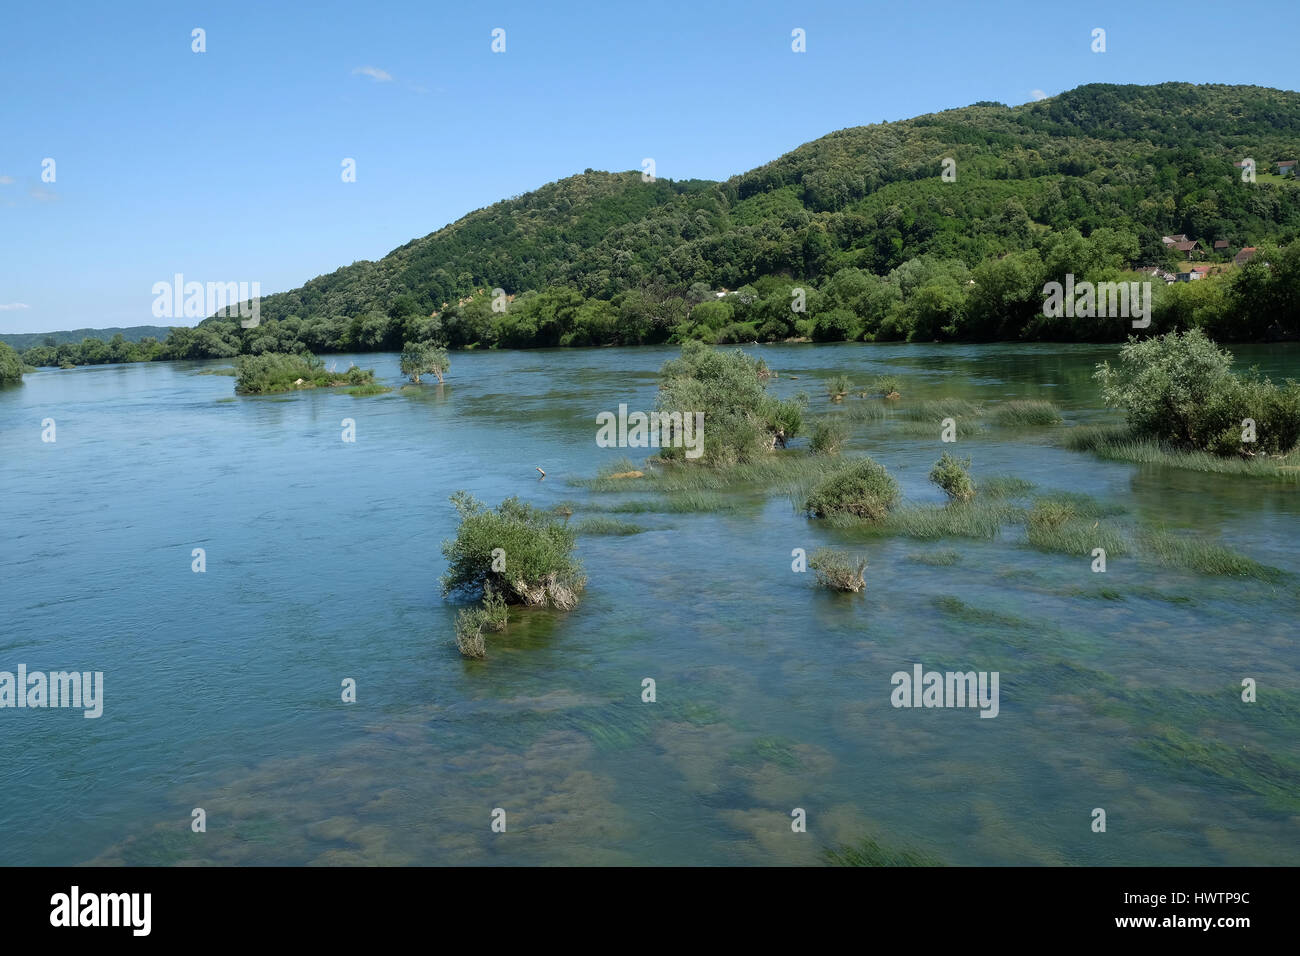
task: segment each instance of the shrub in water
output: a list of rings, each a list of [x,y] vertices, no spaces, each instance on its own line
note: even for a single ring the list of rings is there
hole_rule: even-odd
[[[1281,387],[1253,372],[1244,379],[1231,372],[1232,355],[1216,346],[1198,329],[1141,340],[1131,338],[1121,350],[1117,367],[1101,362],[1095,376],[1101,385],[1104,399],[1109,406],[1124,409],[1133,437],[1153,439],[1179,448],[1227,454],[1286,453],[1300,440],[1300,385],[1291,380]],[[1251,437],[1247,418],[1256,423]]]
[[[847,436],[847,429],[841,422],[830,420],[817,422],[810,441],[810,449],[814,454],[825,455],[836,455]]]
[[[809,567],[813,569],[820,585],[829,589],[855,593],[859,592],[865,588],[864,570],[868,566],[865,559],[855,558],[845,553],[826,549],[819,549],[809,558]]]
[[[580,565],[573,556],[576,532],[549,514],[512,497],[501,503],[496,510],[489,509],[466,491],[458,491],[451,499],[461,517],[456,539],[443,543],[442,550],[450,565],[442,580],[443,592],[498,593],[509,603],[570,609],[575,606],[585,582]]]
[[[975,485],[969,474],[970,459],[959,460],[945,452],[929,473],[929,480],[943,490],[952,500],[964,502],[974,498],[976,491]]]
[[[840,514],[875,520],[883,519],[898,499],[899,491],[897,483],[883,466],[869,458],[862,458],[835,470],[813,488],[805,503],[805,510],[819,518]]]
[[[697,460],[710,465],[728,465],[750,461],[786,444],[801,429],[803,409],[798,402],[780,400],[767,393],[765,383],[770,374],[763,362],[750,357],[738,349],[726,351],[715,349],[696,340],[683,343],[681,357],[665,363],[661,371],[657,406],[660,413],[679,413],[684,416],[704,412],[704,436],[702,454]],[[685,460],[685,449],[668,447],[660,450],[660,457],[670,460]]]

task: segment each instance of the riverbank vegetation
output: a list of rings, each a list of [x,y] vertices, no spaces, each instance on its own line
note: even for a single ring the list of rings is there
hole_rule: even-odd
[[[0,385],[15,383],[21,382],[24,371],[24,362],[16,351],[6,344],[0,342]]]

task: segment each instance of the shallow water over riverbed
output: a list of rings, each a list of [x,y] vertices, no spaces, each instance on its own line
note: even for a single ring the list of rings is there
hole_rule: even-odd
[[[795,513],[780,487],[729,491],[730,512],[621,514],[647,531],[578,539],[589,585],[577,611],[520,613],[481,663],[461,660],[451,637],[455,608],[439,596],[440,543],[456,531],[449,494],[464,487],[491,505],[513,494],[543,506],[635,500],[569,484],[634,451],[595,446],[598,412],[653,408],[656,372],[674,349],[453,353],[448,384],[360,399],[332,390],[234,398],[232,378],[196,372],[227,363],[164,363],[39,372],[0,392],[1,669],[103,671],[104,716],[88,721],[76,710],[0,710],[0,864],[137,863],[518,863],[793,864],[822,862],[823,849],[868,838],[958,864],[1300,864],[1300,660],[1297,656],[1300,485],[1107,462],[1053,443],[1066,426],[1114,419],[1100,405],[1091,370],[1115,348],[1052,346],[754,346],[780,376],[771,387],[784,397],[806,389],[814,413],[831,410],[821,381],[841,371],[863,387],[877,373],[900,375],[904,401],[1049,399],[1063,411],[1065,426],[987,431],[955,445],[979,479],[1003,474],[1117,503],[1131,521],[1214,539],[1286,574],[1269,580],[1207,576],[1120,556],[1095,575],[1089,559],[1029,549],[1015,527],[993,540],[878,538],[823,527]],[[890,675],[919,663],[935,671],[999,671],[1000,711],[893,708]],[[869,454],[893,470],[908,501],[939,503],[928,468],[946,447],[933,437],[870,421],[857,426],[844,452]],[[863,595],[828,594],[791,569],[791,550],[828,544],[859,551],[870,561]],[[1239,348],[1237,364],[1300,378],[1300,349]],[[355,357],[397,386],[396,355]],[[1241,679],[1258,681],[1258,702],[1241,702]],[[190,832],[194,807],[207,811],[207,833]],[[807,833],[791,832],[792,809],[806,810]],[[1092,810],[1106,809],[1107,832],[1092,833]],[[356,680],[357,703],[339,700],[345,678]],[[644,677],[656,680],[657,702],[641,702]],[[341,441],[342,419],[355,419],[356,443]],[[40,441],[45,418],[56,420],[57,442]],[[506,833],[491,830],[493,808],[506,810]],[[192,572],[193,548],[205,549],[206,572]]]

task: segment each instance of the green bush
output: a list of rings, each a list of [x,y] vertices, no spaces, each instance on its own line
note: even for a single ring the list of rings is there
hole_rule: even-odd
[[[459,491],[450,499],[461,517],[456,539],[443,543],[442,550],[450,565],[441,581],[444,594],[498,592],[509,603],[570,609],[576,605],[585,582],[580,565],[572,555],[577,534],[554,516],[512,497],[501,503],[496,510],[489,509],[466,491]]]
[[[24,364],[18,353],[6,343],[0,342],[0,384],[5,384],[21,381],[24,370]]]
[[[268,352],[263,354],[241,356],[237,359],[235,390],[236,394],[263,394],[310,388],[343,385],[357,386],[371,384],[374,379],[374,370],[364,370],[354,366],[342,373],[327,371],[321,359],[307,352],[293,354]]]
[[[841,422],[834,420],[823,420],[816,423],[810,442],[810,449],[814,454],[825,455],[831,455],[838,454],[841,446],[847,437],[848,430]]]
[[[1049,402],[1038,400],[1013,400],[998,407],[995,411],[993,417],[996,424],[1005,427],[1046,426],[1060,424],[1063,420],[1056,406]]]
[[[869,458],[862,458],[835,470],[815,486],[805,502],[804,510],[818,517],[846,515],[873,520],[882,520],[900,497],[897,483],[883,466]]]
[[[803,408],[796,402],[779,400],[766,391],[765,382],[771,374],[764,363],[738,350],[722,351],[692,340],[683,344],[680,358],[666,362],[661,371],[657,407],[661,413],[704,414],[703,454],[695,460],[714,466],[748,462],[786,444],[802,427]],[[661,448],[660,457],[671,460],[685,460],[685,448]]]
[[[974,498],[976,491],[975,485],[969,474],[970,459],[959,460],[945,452],[931,470],[929,480],[940,488],[954,501],[966,502]]]
[[[1096,373],[1106,404],[1124,410],[1133,437],[1153,439],[1183,449],[1225,454],[1287,453],[1300,441],[1300,385],[1290,379],[1281,387],[1252,372],[1244,379],[1231,372],[1232,355],[1216,346],[1201,331],[1194,329],[1141,340],[1131,338],[1121,350],[1117,368],[1101,362]],[[1255,442],[1249,442],[1245,419],[1255,421]]]
[[[856,593],[864,589],[865,585],[864,571],[867,566],[866,559],[855,558],[845,553],[827,549],[819,549],[809,558],[809,567],[813,569],[820,585],[832,590]]]

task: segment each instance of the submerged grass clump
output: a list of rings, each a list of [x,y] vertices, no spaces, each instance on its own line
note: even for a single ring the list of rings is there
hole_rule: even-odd
[[[455,636],[458,649],[463,656],[473,659],[484,659],[486,655],[486,632],[502,632],[508,624],[508,608],[504,598],[501,594],[489,591],[479,607],[463,609],[458,612],[455,625]]]
[[[1014,400],[998,406],[992,417],[995,424],[1002,427],[1018,427],[1049,426],[1059,424],[1063,421],[1061,414],[1055,405],[1050,402],[1039,400]]]
[[[1191,570],[1208,575],[1250,577],[1262,580],[1273,580],[1285,574],[1280,569],[1262,564],[1223,545],[1197,538],[1177,535],[1161,529],[1143,531],[1138,538],[1145,554],[1164,565]]]
[[[902,418],[914,421],[940,422],[945,418],[964,419],[979,418],[983,413],[983,408],[979,403],[957,398],[927,400],[905,405],[900,412]]]
[[[856,401],[846,406],[839,416],[852,423],[877,422],[884,420],[887,416],[887,410],[884,404],[878,400],[869,399],[860,401]]]
[[[911,562],[932,566],[950,566],[960,562],[960,555],[956,550],[945,549],[936,551],[922,552],[914,552],[907,555],[906,559]]]
[[[631,535],[643,532],[645,528],[634,523],[607,517],[589,517],[577,522],[574,526],[575,532],[580,535],[603,535],[620,536]]]
[[[355,397],[366,397],[389,392],[393,389],[374,382],[346,389],[346,393]]]
[[[660,513],[675,513],[680,514],[735,511],[738,506],[717,493],[698,491],[689,491],[670,494],[658,500],[628,500],[600,506],[597,510],[621,514]]]
[[[897,849],[884,847],[873,839],[867,837],[852,845],[844,845],[837,848],[827,848],[824,852],[824,857],[828,865],[835,866],[868,867],[925,867],[946,866],[944,862],[938,858],[920,851],[908,848]]]
[[[1103,548],[1109,556],[1126,554],[1129,548],[1125,538],[1115,529],[1100,524],[1100,518],[1115,512],[1085,495],[1058,494],[1036,499],[1027,517],[1027,542],[1036,549],[1090,557],[1096,548]]]
[[[984,498],[1010,499],[1026,497],[1036,486],[1033,482],[1014,476],[1001,475],[981,479],[981,493]]]
[[[1003,526],[1020,520],[1023,510],[1003,502],[985,501],[953,502],[943,506],[910,506],[896,509],[870,530],[881,533],[927,540],[953,537],[979,539],[995,539],[999,534]]]

